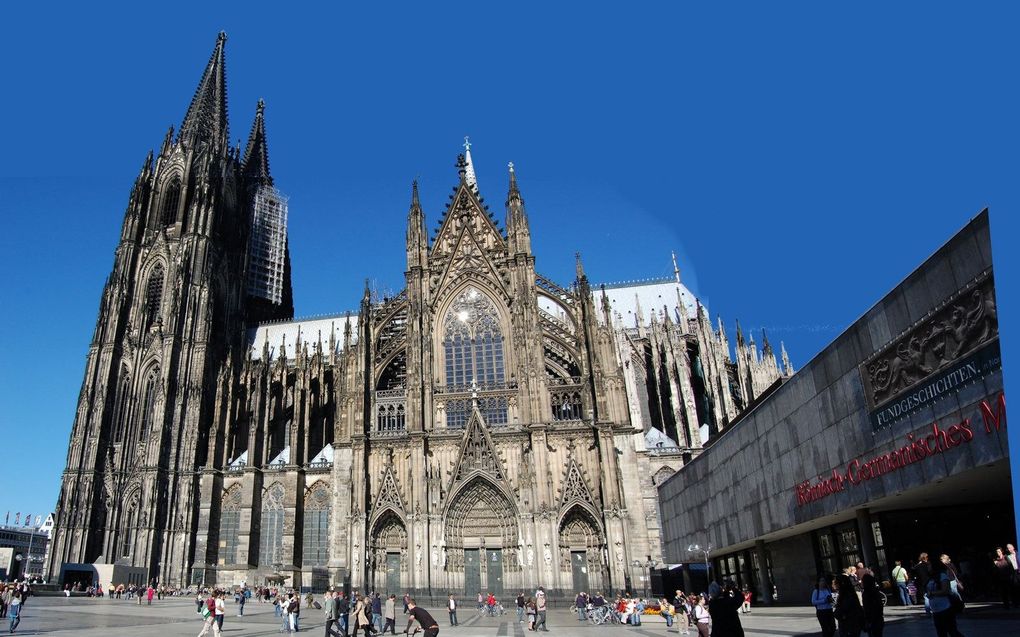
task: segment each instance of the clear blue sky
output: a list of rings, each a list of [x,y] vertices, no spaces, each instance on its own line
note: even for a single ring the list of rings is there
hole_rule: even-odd
[[[684,279],[732,329],[734,319],[784,341],[797,367],[807,361],[986,205],[991,207],[1003,325],[1015,325],[1017,190],[1020,104],[1016,7],[1004,4],[687,3],[664,6],[510,3],[402,4],[367,3],[321,10],[218,3],[133,4],[106,16],[93,4],[5,3],[0,12],[0,51],[4,80],[0,112],[0,198],[3,292],[0,421],[7,459],[0,467],[0,511],[49,511],[55,502],[87,349],[131,184],[149,148],[157,148],[168,125],[179,124],[220,29],[226,31],[231,137],[246,138],[258,97],[265,97],[272,172],[289,197],[296,311],[302,315],[356,309],[365,276],[399,290],[404,266],[404,225],[412,179],[418,176],[431,229],[457,179],[453,164],[464,135],[471,135],[480,188],[501,219],[508,161],[514,161],[533,226],[539,271],[566,284],[573,278],[573,253],[582,251],[590,278],[598,282],[668,275],[671,249],[679,253]]]

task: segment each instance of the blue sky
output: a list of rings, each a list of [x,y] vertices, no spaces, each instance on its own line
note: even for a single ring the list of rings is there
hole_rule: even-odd
[[[669,275],[675,249],[686,282],[732,330],[734,320],[785,342],[796,367],[807,361],[985,206],[991,207],[1003,323],[1015,315],[1019,129],[1017,10],[1008,4],[788,3],[552,6],[552,4],[394,5],[292,9],[270,4],[160,7],[133,4],[106,16],[90,4],[5,4],[0,13],[0,53],[5,75],[0,148],[0,256],[4,268],[0,424],[9,452],[1,474],[0,511],[44,512],[55,503],[89,340],[131,184],[146,154],[183,115],[220,29],[226,30],[231,137],[245,139],[259,98],[265,98],[272,172],[289,197],[296,313],[306,315],[356,309],[365,276],[382,288],[400,289],[404,264],[404,226],[412,179],[418,176],[431,229],[457,179],[454,162],[464,135],[471,135],[480,189],[501,219],[508,161],[514,161],[530,216],[539,271],[566,284],[573,278],[573,253],[582,252],[590,278],[602,282]],[[1010,357],[1015,335],[1007,331],[1003,343]]]

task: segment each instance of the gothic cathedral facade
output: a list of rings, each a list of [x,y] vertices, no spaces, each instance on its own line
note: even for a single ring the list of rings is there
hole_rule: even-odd
[[[254,584],[282,574],[293,587],[346,583],[375,590],[436,595],[512,591],[541,584],[555,593],[638,588],[662,561],[656,484],[699,452],[707,438],[722,432],[748,405],[793,373],[784,349],[779,365],[766,338],[761,352],[738,331],[734,361],[721,321],[714,327],[705,309],[675,275],[672,279],[592,287],[578,258],[576,279],[565,287],[537,273],[527,211],[511,164],[502,229],[479,193],[469,149],[457,161],[457,183],[431,239],[415,184],[407,220],[405,287],[392,297],[376,298],[367,288],[357,311],[326,318],[294,320],[286,229],[286,201],[275,189],[269,167],[263,103],[259,102],[245,151],[228,145],[224,37],[221,33],[181,127],[168,132],[157,156],[150,152],[133,186],[90,347],[63,479],[48,570],[54,581],[68,564],[119,564],[144,569],[147,579],[174,584]]]

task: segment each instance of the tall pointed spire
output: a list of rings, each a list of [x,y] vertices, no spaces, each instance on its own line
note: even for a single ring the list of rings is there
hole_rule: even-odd
[[[247,144],[243,157],[244,173],[249,180],[249,184],[260,185],[273,185],[269,167],[267,140],[265,129],[264,115],[265,101],[260,98],[257,103],[256,115],[252,125]]]
[[[579,251],[575,253],[575,271],[577,280],[580,281],[586,279],[586,276],[582,260],[581,254]]]
[[[226,33],[221,31],[217,37],[216,45],[197,88],[180,129],[179,139],[193,139],[226,143],[228,136],[227,103],[225,60]]]
[[[527,215],[517,181],[513,162],[508,162],[509,176],[509,187],[506,205],[506,227],[511,253],[530,253],[531,249],[530,236],[530,229]]]
[[[671,252],[675,279],[676,283],[680,283],[681,281],[680,271],[678,266],[677,259],[675,251]]]
[[[469,137],[465,136],[464,141],[465,154],[464,154],[466,166],[465,167],[465,179],[469,186],[471,186],[477,191],[477,181],[475,172],[473,166],[472,158],[470,150],[471,144],[469,140]]]
[[[423,265],[427,257],[427,233],[424,214],[420,204],[417,179],[412,182],[412,194],[411,203],[408,215],[408,223],[406,237],[407,262],[409,268]]]

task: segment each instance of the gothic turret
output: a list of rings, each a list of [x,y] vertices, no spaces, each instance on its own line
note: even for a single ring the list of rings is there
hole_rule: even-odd
[[[510,254],[531,254],[531,238],[528,218],[522,197],[518,187],[514,166],[512,162],[508,164],[509,174],[509,189],[506,204],[506,225]]]
[[[416,179],[412,184],[412,197],[408,216],[406,240],[407,262],[408,269],[425,266],[427,259],[428,241],[424,215],[419,198],[418,183]]]

